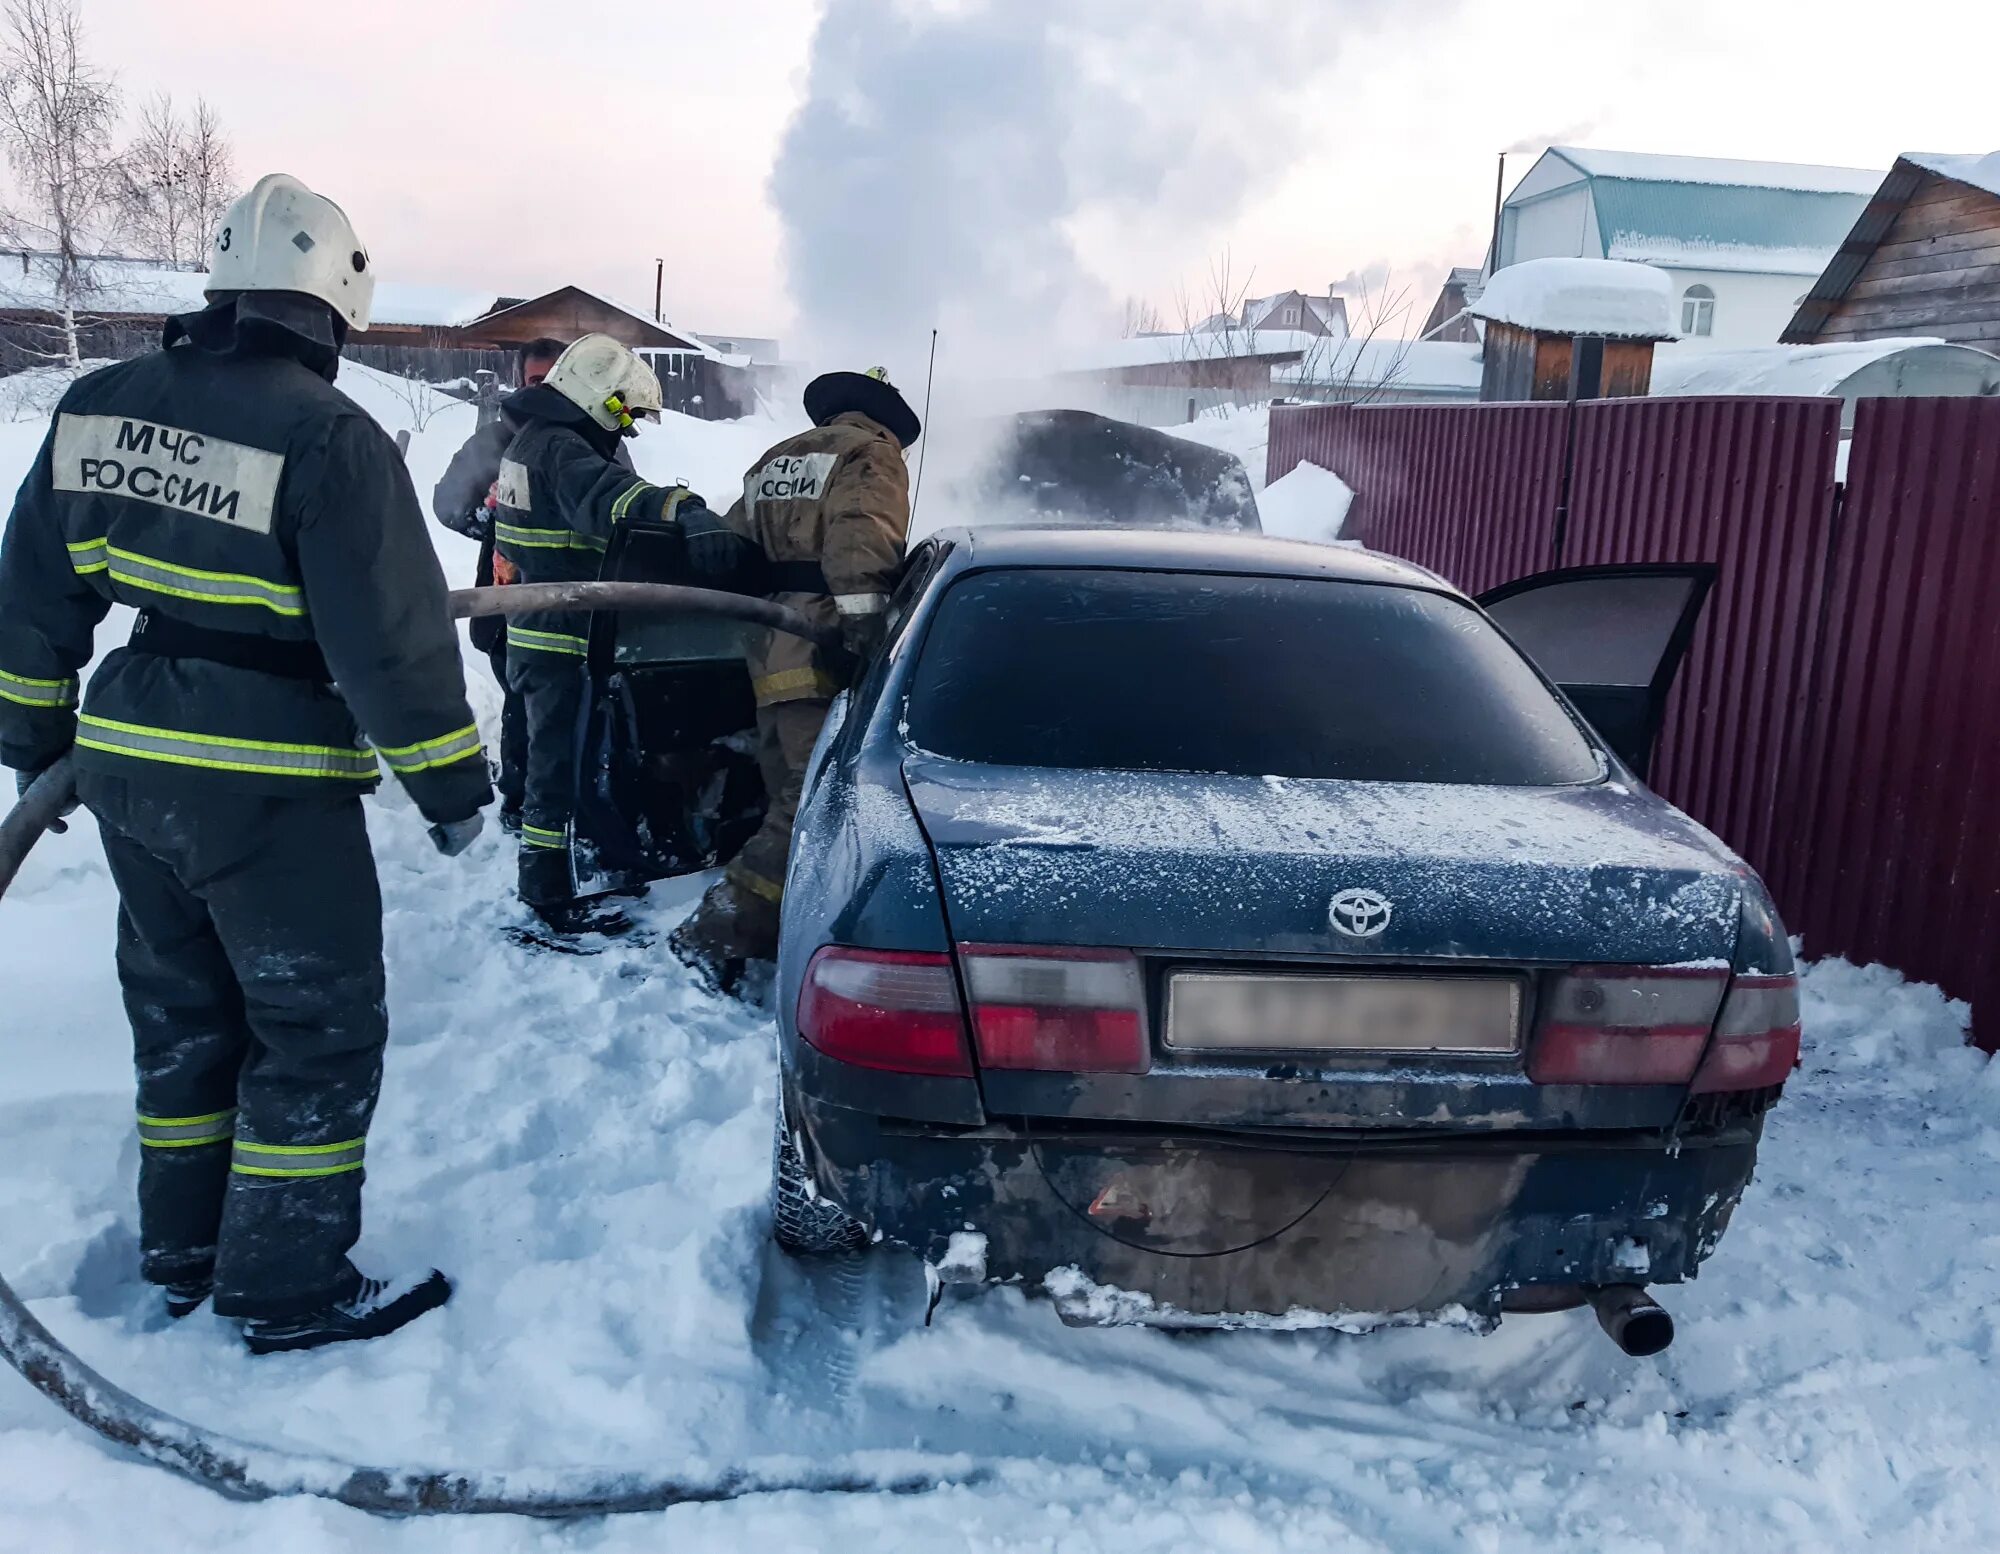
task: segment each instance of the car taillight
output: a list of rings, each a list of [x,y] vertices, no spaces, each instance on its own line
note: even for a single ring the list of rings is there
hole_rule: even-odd
[[[1694,1075],[1713,1029],[1728,981],[1728,971],[1677,967],[1590,967],[1576,967],[1556,979],[1529,1055],[1528,1076],[1539,1084],[1606,1085],[1683,1085]]]
[[[1069,1072],[1143,1073],[1150,1067],[1150,1051],[1145,1027],[1143,984],[1136,955],[1126,950],[961,945],[960,950],[972,1011],[973,1030],[981,1065],[994,1069]]]
[[[1732,983],[1716,1027],[1715,1040],[1692,1086],[1692,1094],[1762,1089],[1783,1084],[1798,1062],[1801,1045],[1801,1019],[1796,975],[1738,975]]]
[[[948,953],[886,951],[830,946],[817,952],[808,968],[800,993],[797,1021],[801,1037],[825,1055],[860,1067],[909,1074],[971,1078],[973,1072],[965,1039],[964,1013]]]

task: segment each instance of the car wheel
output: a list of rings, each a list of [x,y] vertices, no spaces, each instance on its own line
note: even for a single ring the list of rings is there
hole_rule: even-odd
[[[796,1255],[815,1256],[862,1251],[871,1243],[868,1231],[858,1219],[818,1193],[788,1121],[782,1095],[777,1110],[773,1157],[772,1190],[772,1235],[781,1248]]]

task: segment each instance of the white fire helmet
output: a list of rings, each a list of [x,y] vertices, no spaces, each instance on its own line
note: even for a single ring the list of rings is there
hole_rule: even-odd
[[[233,203],[214,238],[207,292],[292,292],[314,297],[330,305],[354,332],[367,329],[370,319],[375,275],[363,244],[340,207],[287,174],[269,174]]]
[[[635,417],[659,421],[664,397],[658,377],[650,367],[616,339],[598,332],[580,337],[561,354],[545,380],[545,386],[555,390],[590,415],[601,426],[610,430],[631,431]]]

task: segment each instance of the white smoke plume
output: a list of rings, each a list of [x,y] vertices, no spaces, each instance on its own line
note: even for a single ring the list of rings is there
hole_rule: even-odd
[[[1202,252],[1249,196],[1287,161],[1311,85],[1331,72],[1342,36],[1389,10],[1390,0],[827,0],[811,50],[806,99],[786,134],[770,188],[781,218],[800,357],[825,363],[886,363],[903,382],[921,379],[932,327],[942,331],[941,363],[1005,362],[1023,374],[1058,365],[1062,343],[1115,337],[1118,294],[1090,274],[1078,251],[1081,231],[1115,229],[1126,244],[1196,235]]]

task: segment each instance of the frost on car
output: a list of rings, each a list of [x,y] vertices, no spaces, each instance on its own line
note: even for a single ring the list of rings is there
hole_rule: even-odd
[[[1716,1246],[1750,1177],[1764,1117],[1797,1057],[1797,991],[1787,943],[1764,888],[1743,862],[1639,781],[1658,708],[1707,581],[1696,569],[1560,574],[1484,609],[1424,572],[1369,554],[1229,535],[1014,529],[942,533],[920,550],[897,601],[891,646],[825,742],[800,819],[776,993],[783,1055],[778,1190],[820,1210],[807,1234],[780,1216],[779,1239],[795,1249],[900,1242],[956,1277],[1046,1290],[1071,1319],[1201,1325],[1491,1324],[1503,1311],[1571,1306],[1590,1292],[1689,1279]],[[1566,696],[1521,648],[1532,636],[1582,669]],[[1583,654],[1573,637],[1586,628],[1644,636]],[[1582,698],[1621,731],[1614,746],[1577,711]],[[961,1254],[967,1235],[982,1237],[976,1276]]]

